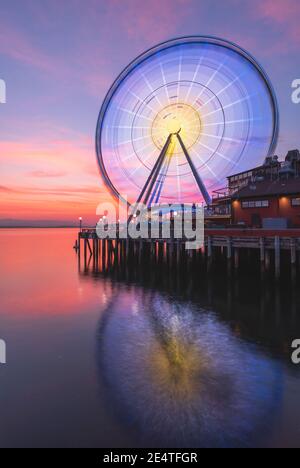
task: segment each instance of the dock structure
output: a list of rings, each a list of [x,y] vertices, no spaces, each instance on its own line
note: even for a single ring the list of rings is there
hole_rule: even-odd
[[[186,239],[168,238],[146,239],[142,238],[132,239],[128,238],[104,239],[99,239],[95,229],[83,229],[78,233],[77,248],[79,259],[83,256],[85,264],[92,261],[95,268],[101,263],[107,268],[125,265],[140,264],[152,262],[157,265],[166,264],[175,269],[180,268],[182,264],[190,263],[200,258],[206,264],[208,269],[218,262],[221,256],[226,261],[229,273],[233,270],[238,270],[241,265],[245,267],[250,262],[260,263],[261,270],[265,272],[274,272],[275,278],[280,279],[282,271],[283,257],[285,264],[288,263],[294,275],[300,267],[300,230],[295,229],[276,231],[257,229],[205,229],[204,245],[196,250],[186,250]]]

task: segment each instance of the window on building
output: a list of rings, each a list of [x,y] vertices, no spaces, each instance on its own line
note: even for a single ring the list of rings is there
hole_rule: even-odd
[[[300,198],[292,198],[291,201],[292,206],[296,207],[299,206],[300,206]]]
[[[269,201],[267,200],[259,200],[255,201],[248,201],[242,202],[242,208],[265,208],[269,207]],[[300,203],[299,204],[300,206]]]

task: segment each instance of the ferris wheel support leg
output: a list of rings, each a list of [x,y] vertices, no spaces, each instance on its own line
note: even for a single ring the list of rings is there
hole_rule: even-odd
[[[158,163],[157,166],[153,172],[153,174],[149,181],[149,186],[146,194],[144,200],[144,204],[147,205],[153,189],[154,185],[156,182],[165,159],[171,140],[172,136],[170,133],[158,159]]]
[[[211,204],[211,198],[206,188],[204,183],[201,178],[195,166],[194,165],[192,160],[179,134],[180,133],[177,133],[177,137],[184,153],[187,160],[189,164],[197,184],[202,195],[205,201],[208,206]]]
[[[144,204],[147,204],[152,191],[154,185],[160,172],[162,165],[164,161],[171,141],[172,135],[170,134],[167,139],[165,144],[152,170],[139,196],[136,202],[135,207],[141,202],[147,189],[147,193],[144,199]],[[136,207],[128,218],[128,225],[132,221],[135,211]]]

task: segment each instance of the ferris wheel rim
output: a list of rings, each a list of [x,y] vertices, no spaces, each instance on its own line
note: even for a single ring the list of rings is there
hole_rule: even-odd
[[[186,35],[173,38],[159,43],[149,48],[134,58],[119,74],[115,79],[104,97],[97,120],[95,141],[96,145],[96,153],[100,174],[104,182],[108,188],[112,196],[118,198],[128,205],[130,204],[122,195],[112,182],[104,164],[101,147],[101,138],[104,119],[110,102],[116,92],[123,81],[131,72],[145,61],[156,53],[180,45],[196,43],[197,45],[202,43],[216,45],[235,52],[252,64],[263,80],[268,90],[273,112],[273,132],[268,151],[266,156],[272,155],[277,145],[280,123],[277,97],[271,81],[266,71],[252,54],[242,47],[232,41],[211,35]]]

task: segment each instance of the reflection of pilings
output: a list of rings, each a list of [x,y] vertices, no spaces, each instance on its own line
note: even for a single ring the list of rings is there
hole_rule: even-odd
[[[293,265],[292,268],[291,280],[292,288],[291,300],[292,308],[292,319],[294,320],[296,318],[298,309],[297,304],[297,289],[298,291],[297,284],[296,265]]]
[[[234,292],[234,296],[235,302],[238,302],[239,301],[240,289],[240,284],[237,276],[236,275],[234,282],[233,281]]]
[[[207,298],[209,306],[212,306],[213,302],[213,278],[211,272],[209,272],[207,276]]]
[[[230,316],[232,315],[232,310],[233,298],[232,289],[233,283],[229,277],[227,280],[227,310]]]
[[[261,291],[260,296],[260,323],[264,323],[264,320],[266,308],[266,297],[267,297],[265,293],[266,288],[265,287],[264,283],[262,283]]]
[[[275,291],[275,317],[276,325],[279,326],[280,326],[281,320],[280,322],[281,310],[280,292],[280,288],[276,286]]]

